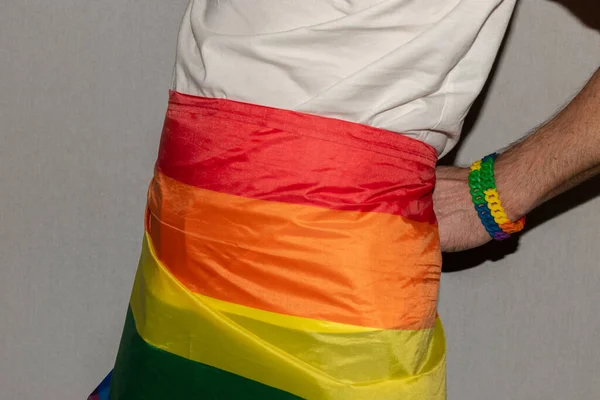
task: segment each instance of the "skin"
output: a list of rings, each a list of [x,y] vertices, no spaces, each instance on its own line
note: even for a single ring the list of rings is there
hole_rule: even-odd
[[[557,115],[530,135],[510,147],[498,157],[495,167],[495,179],[502,203],[510,219],[515,221],[549,199],[576,186],[582,182],[600,173],[600,68],[579,94]],[[480,221],[474,209],[469,191],[468,180],[469,169],[460,167],[437,167],[437,182],[434,194],[435,210],[438,218],[441,246],[443,252],[454,252],[466,250],[480,246],[491,240]]]

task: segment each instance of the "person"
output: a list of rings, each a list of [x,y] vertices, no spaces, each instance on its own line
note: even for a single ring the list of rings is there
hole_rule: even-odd
[[[463,119],[486,80],[515,5],[515,0],[453,0],[408,2],[401,0],[332,0],[313,2],[290,0],[190,0],[181,26],[173,82],[155,173],[149,189],[143,248],[115,368],[89,399],[134,400],[209,398],[214,399],[369,399],[445,400],[445,342],[437,306],[442,251],[458,251],[476,247],[494,238],[503,240],[523,227],[523,216],[542,202],[599,172],[600,158],[600,72],[565,110],[530,136],[500,154],[483,158],[468,168],[435,166],[438,158],[447,154],[458,141]]]

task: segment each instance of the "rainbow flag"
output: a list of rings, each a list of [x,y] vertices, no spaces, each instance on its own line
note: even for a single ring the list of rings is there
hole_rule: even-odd
[[[171,92],[154,179],[149,188],[143,248],[116,364],[110,380],[110,392],[91,399],[132,400],[244,399],[411,400],[445,400],[445,341],[436,309],[441,268],[439,240],[432,204],[436,155],[429,145],[397,134],[354,123],[220,99],[201,98]]]

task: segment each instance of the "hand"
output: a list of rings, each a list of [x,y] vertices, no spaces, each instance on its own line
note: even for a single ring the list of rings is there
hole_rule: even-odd
[[[480,220],[474,208],[471,197],[468,182],[469,169],[454,167],[438,167],[436,171],[437,183],[433,194],[434,208],[438,221],[441,248],[443,252],[456,252],[466,250],[480,246],[492,240]]]

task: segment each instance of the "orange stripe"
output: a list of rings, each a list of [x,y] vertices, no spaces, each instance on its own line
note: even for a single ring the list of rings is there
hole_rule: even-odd
[[[213,298],[276,313],[376,328],[411,329],[434,327],[441,263],[436,225],[411,221],[397,215],[333,210],[310,206],[280,203],[246,198],[213,192],[180,183],[158,172],[150,190],[147,229],[156,247],[158,257],[183,284],[193,291]]]

